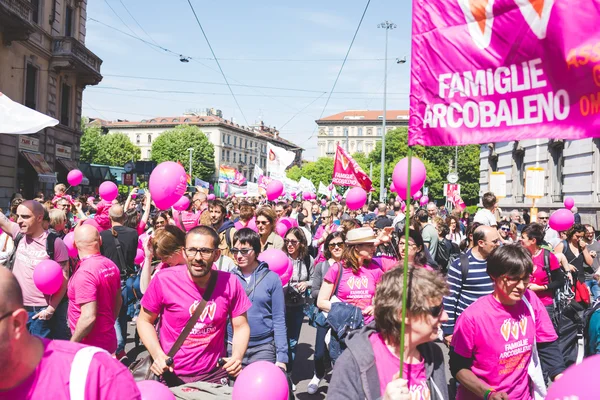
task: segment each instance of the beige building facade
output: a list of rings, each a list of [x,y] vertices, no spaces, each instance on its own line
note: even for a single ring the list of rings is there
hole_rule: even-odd
[[[350,110],[322,118],[316,121],[318,128],[318,157],[334,157],[336,149],[338,143],[348,150],[351,154],[356,153],[363,153],[368,154],[375,149],[376,143],[381,139],[383,128],[383,110]],[[388,110],[386,114],[386,132],[401,126],[408,126],[408,111],[404,110]],[[349,142],[346,144],[346,137]]]
[[[37,191],[51,192],[56,181],[66,181],[66,175],[70,169],[76,168],[79,158],[81,108],[83,92],[87,85],[96,85],[103,79],[100,71],[102,60],[85,47],[87,8],[87,0],[0,0],[0,91],[13,100],[59,120],[59,125],[45,129],[33,135],[12,135],[0,134],[0,207],[5,208],[12,193],[20,191],[27,198],[32,198]]]

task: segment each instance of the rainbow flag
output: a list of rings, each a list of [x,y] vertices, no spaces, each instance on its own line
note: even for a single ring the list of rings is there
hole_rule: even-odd
[[[219,181],[222,182],[233,182],[236,178],[236,174],[237,172],[235,168],[229,166],[223,165],[221,165],[219,171]]]

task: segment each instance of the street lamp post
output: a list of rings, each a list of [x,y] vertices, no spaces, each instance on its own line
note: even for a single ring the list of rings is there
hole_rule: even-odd
[[[192,156],[194,149],[195,148],[188,148],[187,151],[189,151],[189,174],[191,180],[192,178]]]
[[[387,95],[387,68],[388,46],[388,36],[389,30],[393,29],[397,27],[397,25],[389,21],[385,21],[385,22],[378,24],[378,28],[384,28],[386,34],[385,47],[384,70],[384,86],[383,109],[382,136],[381,160],[380,183],[380,202],[385,202],[384,188],[385,190],[385,146],[386,124],[386,115],[387,109],[386,105]]]

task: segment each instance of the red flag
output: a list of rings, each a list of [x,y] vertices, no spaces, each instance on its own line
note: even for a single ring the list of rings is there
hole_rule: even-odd
[[[334,168],[332,182],[334,184],[342,186],[361,187],[368,192],[372,190],[372,182],[368,175],[364,172],[360,166],[351,156],[346,153],[338,143],[334,163]]]

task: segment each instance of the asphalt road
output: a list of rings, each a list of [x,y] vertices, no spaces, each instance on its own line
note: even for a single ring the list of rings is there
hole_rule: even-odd
[[[326,398],[328,381],[331,375],[330,373],[322,382],[319,391],[313,395],[307,394],[307,386],[314,374],[314,366],[313,362],[314,346],[316,331],[313,327],[309,326],[306,317],[302,328],[298,345],[297,352],[292,379],[296,386],[295,397],[300,400],[320,400]],[[134,342],[135,326],[128,324],[128,337],[126,350],[131,357],[135,355]],[[448,368],[448,352],[446,347],[442,344],[438,344],[442,349],[444,353],[446,368],[446,376],[448,380],[450,376]]]

